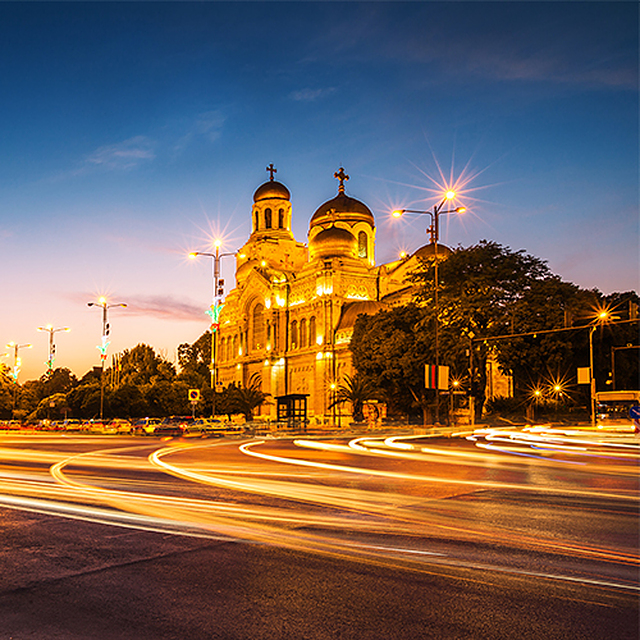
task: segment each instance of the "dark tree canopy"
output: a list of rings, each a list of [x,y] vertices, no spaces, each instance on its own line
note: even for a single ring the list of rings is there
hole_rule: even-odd
[[[212,335],[210,331],[206,331],[193,344],[183,343],[178,346],[178,362],[180,369],[180,377],[195,387],[200,387],[208,383],[210,376],[209,366],[211,361],[211,357]]]
[[[594,336],[595,371],[598,389],[612,388],[614,364],[611,355],[613,345],[638,345],[638,323],[627,322],[637,310],[638,296],[633,292],[604,296],[597,291],[586,291],[553,275],[543,261],[522,251],[513,251],[494,242],[483,241],[474,246],[458,249],[438,260],[438,323],[440,364],[449,366],[454,377],[466,379],[466,388],[476,401],[476,418],[480,415],[485,399],[487,358],[494,356],[503,371],[513,377],[515,395],[526,396],[534,385],[559,379],[573,381],[575,398],[585,396],[589,389],[577,389],[576,368],[589,365],[588,334],[598,308],[611,308],[613,323],[600,326]],[[409,279],[415,287],[415,303],[359,318],[356,323],[351,344],[354,365],[362,378],[384,392],[392,408],[406,410],[413,403],[424,407],[428,400],[425,396],[423,378],[424,364],[434,363],[435,311],[435,263],[431,257]],[[620,349],[615,365],[616,388],[638,388],[637,349]]]
[[[356,321],[351,343],[354,366],[365,383],[380,390],[388,402],[391,410],[405,411],[415,403],[415,393],[420,394],[424,389],[424,365],[432,359],[433,349],[430,337],[423,329],[427,311],[413,304],[380,311],[372,316],[360,315]]]

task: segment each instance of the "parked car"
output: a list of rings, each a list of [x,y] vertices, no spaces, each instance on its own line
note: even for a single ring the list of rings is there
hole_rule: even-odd
[[[134,435],[151,436],[155,435],[155,430],[162,422],[162,420],[158,418],[144,418],[136,421],[133,426]]]
[[[162,424],[155,426],[153,434],[155,436],[162,436],[181,437],[183,434],[183,430],[180,426],[173,424],[166,424],[162,423]]]
[[[131,424],[128,420],[124,419],[113,419],[110,423],[111,428],[114,429],[114,432],[119,435],[131,434],[134,432],[133,428]]]
[[[81,430],[83,426],[81,421],[78,419],[68,418],[70,419],[65,419],[62,423],[62,425],[66,431],[77,431]]]

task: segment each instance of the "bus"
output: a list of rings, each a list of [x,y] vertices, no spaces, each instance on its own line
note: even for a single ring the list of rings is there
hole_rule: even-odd
[[[622,390],[620,391],[611,391],[599,392],[595,393],[597,426],[600,428],[612,427],[630,429],[638,428],[631,417],[630,412],[631,407],[640,405],[640,391],[636,390]]]

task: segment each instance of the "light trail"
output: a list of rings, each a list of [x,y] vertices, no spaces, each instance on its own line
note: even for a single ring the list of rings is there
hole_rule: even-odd
[[[470,480],[460,480],[449,477],[431,476],[384,471],[363,467],[322,463],[291,457],[276,456],[253,451],[253,447],[264,445],[267,441],[254,441],[240,447],[242,451],[248,455],[279,463],[322,469],[338,472],[388,478],[398,480],[408,480],[429,483],[475,487],[485,490],[489,488],[495,489],[528,492],[540,492],[587,497],[606,497],[610,498],[637,501],[637,491],[630,491],[626,493],[606,493],[576,489],[533,486],[529,484],[499,483]],[[418,454],[395,451],[386,451],[381,448],[375,447],[370,448],[362,446],[360,442],[367,439],[358,439],[352,447],[352,440],[348,446],[342,446],[342,450],[333,445],[327,446],[324,442],[300,439],[293,441],[297,446],[332,451],[351,451],[357,454],[383,456],[406,459],[421,460]],[[530,457],[547,461],[544,457],[531,455]],[[502,450],[488,445],[481,446],[495,450]],[[453,457],[453,453],[449,452],[444,454]],[[433,453],[433,447],[428,452]]]
[[[620,503],[620,517],[629,511],[621,507],[637,497],[624,473],[636,468],[631,457],[626,467],[597,466],[589,472],[609,474],[617,480],[608,490],[581,488],[582,467],[571,467],[577,475],[564,479],[560,486],[546,486],[544,479],[562,466],[560,460],[520,460],[507,453],[464,450],[449,441],[445,446],[423,446],[423,439],[403,436],[379,437],[367,436],[341,443],[299,438],[294,440],[227,441],[188,443],[170,439],[149,453],[158,444],[148,443],[95,449],[89,446],[115,440],[82,438],[79,453],[55,440],[25,440],[27,452],[3,442],[0,452],[0,504],[8,507],[150,531],[276,545],[295,550],[390,566],[402,566],[428,573],[469,569],[486,574],[496,572],[638,592],[637,569],[640,562],[637,547],[620,543],[609,547],[590,529],[547,531],[548,523],[528,517],[540,495],[581,501],[563,505],[567,513],[552,516],[560,522],[574,512],[582,518],[596,517],[600,511],[591,508],[592,499]],[[489,489],[501,495],[532,495],[532,507],[518,499],[494,504],[484,497]],[[526,448],[530,435],[514,431],[523,443],[513,441],[498,429],[495,444]],[[592,563],[599,573],[569,569],[563,559],[569,556]],[[527,475],[522,482],[495,480],[503,472],[508,479],[514,471]],[[521,563],[535,552],[538,566],[533,570]],[[571,450],[552,455],[575,455]],[[428,465],[431,474],[419,472]],[[533,474],[543,474],[538,483]]]

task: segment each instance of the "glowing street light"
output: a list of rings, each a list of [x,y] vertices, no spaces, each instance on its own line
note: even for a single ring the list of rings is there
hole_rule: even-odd
[[[439,310],[438,293],[439,284],[438,269],[439,215],[452,214],[454,213],[459,214],[466,212],[466,208],[461,206],[454,209],[443,210],[444,205],[456,197],[456,193],[450,190],[446,192],[445,196],[439,204],[433,206],[433,210],[421,210],[401,209],[393,211],[392,215],[396,218],[399,218],[406,214],[430,215],[432,223],[427,230],[430,234],[431,243],[434,245],[434,299],[435,321],[434,343],[436,374],[436,393],[435,416],[435,424],[439,424],[439,402],[440,380],[439,357],[439,323],[438,314]]]
[[[591,415],[591,425],[594,429],[596,425],[596,382],[594,368],[593,341],[593,335],[597,327],[600,326],[609,320],[614,319],[611,315],[609,309],[601,309],[597,314],[594,322],[589,331],[589,346],[590,368],[590,393]]]
[[[49,358],[46,363],[48,367],[47,375],[50,376],[53,374],[53,367],[55,359],[56,349],[54,342],[54,334],[61,331],[65,332],[69,332],[70,328],[66,327],[62,328],[54,328],[50,323],[44,327],[38,327],[37,331],[45,331],[49,333]]]
[[[14,380],[14,383],[17,383],[18,375],[21,367],[22,361],[19,355],[19,350],[25,348],[32,348],[32,344],[18,344],[12,341],[7,344],[6,348],[12,349],[14,353],[14,365],[13,370],[11,374]]]
[[[15,417],[17,402],[18,385],[17,383],[22,361],[19,355],[19,350],[25,348],[32,348],[32,344],[18,344],[12,341],[7,344],[6,348],[12,349],[14,353],[14,365],[11,374],[14,384],[13,411],[13,416]]]
[[[210,374],[212,393],[212,417],[215,416],[215,397],[217,372],[216,368],[217,356],[217,337],[219,326],[219,319],[220,313],[223,307],[222,300],[224,293],[224,280],[220,278],[220,260],[224,257],[235,256],[236,252],[219,253],[222,243],[219,239],[214,242],[215,249],[215,253],[201,252],[192,252],[188,254],[189,259],[194,259],[199,256],[206,256],[212,258],[213,293],[211,306],[207,313],[211,319],[211,330],[212,334],[211,349]]]
[[[101,385],[100,408],[100,420],[103,420],[104,394],[104,372],[105,362],[107,358],[107,351],[109,344],[110,325],[108,324],[107,310],[114,307],[126,307],[126,303],[108,304],[105,297],[100,297],[97,302],[90,302],[86,304],[90,307],[97,306],[102,308],[102,330],[101,345],[97,346],[101,356]]]

